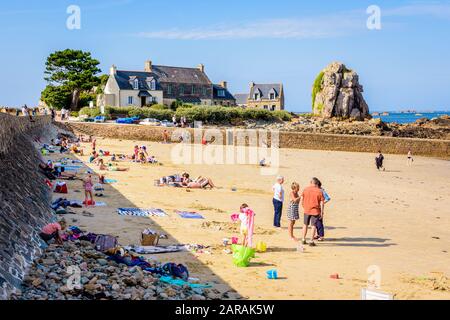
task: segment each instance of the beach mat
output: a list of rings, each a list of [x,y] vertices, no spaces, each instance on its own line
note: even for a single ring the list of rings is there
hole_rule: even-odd
[[[167,216],[167,215],[164,210],[160,209],[156,209],[152,208],[148,209],[134,208],[118,208],[117,210],[119,215],[128,216],[138,216],[145,217],[156,216],[160,217]]]
[[[104,182],[108,184],[117,183],[118,181],[114,179],[104,179]]]
[[[170,245],[166,246],[133,246],[125,247],[125,249],[134,252],[138,254],[154,254],[167,253],[174,252],[187,251],[187,249],[185,245]]]
[[[175,211],[180,217],[188,219],[204,219],[204,217],[198,213],[196,212],[181,211],[175,210]]]
[[[211,288],[212,286],[213,285],[205,284],[191,283],[181,279],[176,279],[171,276],[161,276],[158,280],[169,284],[183,287],[184,286],[188,286],[192,288],[192,289],[196,289]]]

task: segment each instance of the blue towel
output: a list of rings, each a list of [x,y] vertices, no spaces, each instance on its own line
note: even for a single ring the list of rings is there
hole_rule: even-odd
[[[107,183],[111,184],[112,183],[117,183],[118,181],[114,179],[105,179],[104,182]]]
[[[179,211],[174,211],[177,213],[183,218],[194,219],[203,219],[205,218],[201,215],[195,212]]]
[[[180,279],[174,279],[173,277],[169,276],[162,276],[158,279],[161,281],[170,284],[178,286],[182,286],[187,285],[192,288],[209,288],[213,286],[206,284],[200,284],[190,283],[184,280]]]
[[[117,210],[119,215],[130,216],[142,216],[140,217],[157,216],[162,217],[168,215],[161,209],[156,209],[152,208],[148,209],[132,208],[118,208]]]

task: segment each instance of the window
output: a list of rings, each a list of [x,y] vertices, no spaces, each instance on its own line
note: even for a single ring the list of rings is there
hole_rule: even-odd
[[[206,87],[202,87],[202,91],[204,97],[205,96],[207,95],[207,88]]]
[[[259,99],[259,95],[260,94],[256,93],[254,95],[254,100],[258,100]]]
[[[133,104],[133,96],[129,96],[128,99],[128,104],[131,105]]]
[[[170,83],[167,87],[167,94],[171,95],[172,93],[172,86]]]
[[[192,85],[191,92],[191,94],[195,94],[196,91],[195,86],[196,85]]]
[[[156,82],[153,78],[153,80],[147,82],[147,84],[150,90],[156,90]]]
[[[221,89],[219,90],[218,91],[218,96],[221,97],[225,97],[225,90]]]
[[[139,80],[137,79],[135,79],[133,83],[133,86],[135,90],[138,90],[139,88]]]
[[[274,100],[275,98],[275,94],[274,93],[270,93],[270,100]]]
[[[182,84],[179,88],[179,94],[182,95],[184,94],[184,87]]]

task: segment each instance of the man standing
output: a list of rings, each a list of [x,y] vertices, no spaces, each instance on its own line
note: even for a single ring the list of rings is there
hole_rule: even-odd
[[[308,226],[311,225],[312,229],[312,233],[311,240],[309,243],[310,246],[315,246],[314,240],[314,236],[316,232],[316,224],[318,219],[322,219],[324,214],[324,204],[325,200],[321,189],[319,188],[320,182],[317,178],[312,178],[311,182],[309,187],[305,188],[301,196],[301,200],[304,211],[304,222],[303,231],[302,244],[306,244],[306,237],[308,230]]]
[[[273,190],[274,194],[273,198],[274,214],[274,226],[278,228],[281,227],[280,223],[281,219],[282,211],[284,196],[284,190],[282,185],[284,182],[284,177],[280,176],[278,176],[276,182],[273,186]]]

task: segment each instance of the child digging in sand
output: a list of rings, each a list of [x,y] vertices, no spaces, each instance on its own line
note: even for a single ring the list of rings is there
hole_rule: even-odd
[[[300,219],[299,218],[299,206],[300,198],[301,198],[299,194],[300,187],[298,183],[294,182],[293,182],[291,186],[290,200],[287,215],[289,222],[288,230],[290,238],[295,241],[296,241],[300,240],[296,238],[293,233],[294,229],[295,222]]]

